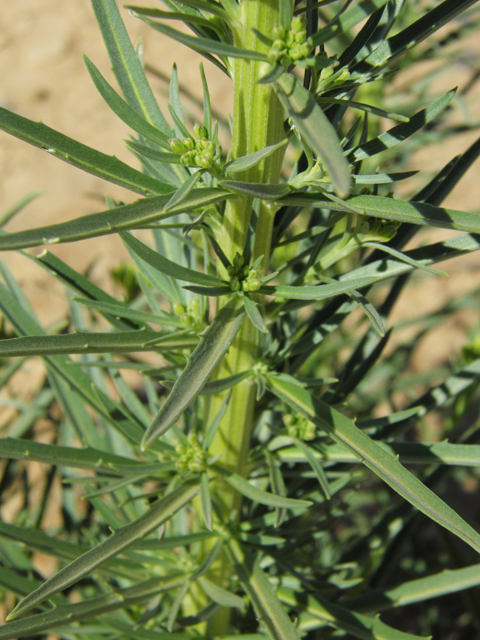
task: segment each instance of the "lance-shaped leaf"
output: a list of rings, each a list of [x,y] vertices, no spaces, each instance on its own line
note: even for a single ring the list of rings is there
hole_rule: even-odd
[[[168,397],[146,432],[142,440],[142,450],[146,449],[161,435],[171,427],[194,400],[201,390],[216,367],[230,347],[243,322],[245,313],[243,306],[238,299],[234,298],[221,309],[205,332],[201,334],[199,343],[193,352]]]
[[[144,261],[159,271],[178,280],[181,280],[207,286],[221,286],[225,283],[218,278],[207,274],[196,271],[169,260],[140,241],[129,233],[120,233],[122,239],[129,248]]]
[[[313,286],[290,286],[286,285],[278,286],[263,286],[259,291],[268,295],[284,297],[284,298],[298,300],[310,300],[314,301],[321,300],[372,284],[379,280],[378,276],[368,276],[364,278],[353,278],[343,282],[336,282],[333,284],[329,284]]]
[[[105,154],[72,139],[40,122],[34,122],[0,107],[0,129],[34,146],[41,148],[56,157],[84,171],[140,194],[161,194],[171,192],[172,186],[136,170],[114,157]]]
[[[267,200],[276,200],[286,195],[290,192],[291,188],[288,184],[266,184],[249,182],[234,180],[222,180],[218,183],[222,186],[244,195]]]
[[[292,590],[281,586],[277,591],[278,598],[286,604],[306,612],[331,627],[345,631],[353,636],[362,640],[428,640],[423,636],[419,636],[397,630],[382,622],[378,617],[372,618],[356,613],[345,607],[330,602],[320,597],[303,594],[297,594]]]
[[[209,38],[197,37],[188,35],[173,28],[135,13],[133,9],[132,14],[141,19],[155,29],[197,52],[218,56],[222,58],[241,58],[247,60],[255,60],[263,62],[269,62],[268,57],[263,53],[234,46],[234,45]]]
[[[231,486],[244,495],[255,502],[277,508],[289,508],[293,509],[301,507],[308,507],[312,505],[311,501],[288,498],[278,494],[269,493],[253,485],[249,481],[237,474],[222,468],[220,465],[216,465],[215,468]]]
[[[152,90],[147,80],[140,60],[130,40],[115,0],[92,0],[92,5],[105,42],[116,78],[129,105],[139,113],[151,124],[161,129],[166,135],[170,135],[171,129],[164,117],[157,103]]]
[[[395,126],[371,140],[362,144],[350,151],[349,156],[352,161],[358,161],[373,156],[386,150],[407,139],[442,112],[455,96],[456,89],[447,92],[430,105],[411,117],[408,123],[404,123]]]
[[[480,445],[468,444],[455,444],[446,442],[430,443],[378,442],[379,445],[402,463],[409,464],[426,464],[466,466],[480,466]],[[360,462],[358,456],[352,451],[339,444],[334,444],[322,447],[321,452],[315,451],[314,447],[310,448],[316,459],[335,463],[340,462],[351,463]],[[299,448],[295,447],[283,448],[284,438],[273,440],[271,446],[279,460],[290,463],[308,461],[306,453]],[[276,447],[282,445],[282,449],[276,450]],[[421,413],[419,409],[414,415]]]
[[[267,385],[273,393],[327,432],[336,441],[345,446],[351,451],[368,467],[403,497],[433,520],[455,534],[477,551],[480,551],[480,535],[434,493],[429,489],[415,476],[401,465],[399,461],[382,447],[357,428],[354,422],[332,407],[327,405],[304,389],[292,376],[280,374],[267,374]]]
[[[108,83],[93,63],[84,55],[84,60],[88,70],[99,92],[115,114],[131,128],[145,138],[150,140],[171,152],[171,148],[168,140],[173,134],[172,130],[168,134],[163,132],[143,118],[139,113],[120,97],[117,93]]]
[[[258,563],[247,555],[237,540],[231,539],[226,544],[231,561],[234,566],[239,579],[253,606],[258,617],[262,622],[272,640],[299,640],[299,636],[297,631],[284,608],[278,599],[276,592]]]
[[[0,340],[0,356],[6,357],[21,356],[41,356],[61,354],[88,353],[126,353],[138,351],[151,351],[157,348],[163,348],[167,350],[188,348],[197,345],[198,339],[194,336],[187,336],[182,331],[178,337],[174,334],[144,330],[102,333],[78,333],[55,335],[29,336]]]
[[[0,439],[0,458],[23,460],[30,460],[55,465],[114,473],[120,473],[112,467],[119,465],[138,473],[142,472],[144,463],[89,447],[85,448],[78,448],[55,445],[49,445],[32,441],[8,437]]]
[[[412,603],[421,602],[474,587],[480,585],[480,563],[468,567],[452,570],[448,569],[424,578],[408,581],[397,587],[383,591],[377,590],[369,592],[345,602],[345,606],[357,611],[376,612],[396,607],[405,606]]]
[[[438,207],[422,202],[410,202],[377,196],[359,195],[348,200],[348,204],[360,209],[366,214],[376,217],[425,226],[431,226],[474,233],[480,233],[480,218],[479,214]]]
[[[77,582],[107,560],[117,555],[136,542],[155,530],[168,520],[197,494],[199,490],[199,483],[191,481],[185,483],[153,504],[140,518],[118,529],[106,540],[85,553],[65,567],[30,594],[23,599],[9,615],[7,619],[12,620],[16,618],[42,603],[56,593]]]
[[[239,157],[227,163],[224,167],[224,174],[226,175],[244,171],[249,169],[255,166],[268,157],[283,147],[289,142],[286,139],[276,144],[268,146],[260,150],[244,156]]]
[[[170,195],[150,197],[138,200],[131,204],[121,206],[101,212],[80,217],[70,221],[9,234],[0,235],[0,250],[11,250],[50,244],[69,242],[116,233],[122,231],[143,227],[153,222],[170,217],[174,215],[210,205],[223,199],[235,197],[231,192],[217,188],[200,188],[192,191],[180,205],[165,213],[164,208],[170,199]]]
[[[334,128],[315,100],[314,96],[304,87],[301,81],[291,74],[285,72],[274,83],[277,94],[301,135],[305,143],[319,156],[326,168],[338,197],[347,198],[351,185],[349,166],[341,148],[339,139]]]
[[[151,579],[129,588],[119,589],[112,593],[72,604],[58,606],[51,610],[17,621],[6,624],[0,627],[0,640],[15,640],[19,638],[31,638],[44,631],[100,615],[151,600],[157,594],[177,587],[185,581],[185,574],[177,574],[172,576]],[[183,635],[169,634],[171,640],[183,640]],[[81,628],[77,627],[75,633]]]
[[[378,68],[400,55],[407,50],[409,50],[446,24],[453,20],[455,16],[461,13],[477,2],[477,0],[445,0],[427,12],[419,19],[392,37],[383,41],[379,46],[358,65],[359,70],[363,70],[367,71],[373,67]]]

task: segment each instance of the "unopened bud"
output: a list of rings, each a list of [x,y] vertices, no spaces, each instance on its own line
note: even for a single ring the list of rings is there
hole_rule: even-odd
[[[195,137],[199,139],[200,140],[206,140],[208,137],[208,132],[205,126],[202,125],[198,123],[196,123],[193,130],[194,132]]]
[[[177,138],[173,138],[168,141],[173,152],[179,154],[183,154],[186,150],[185,146],[182,141]]]

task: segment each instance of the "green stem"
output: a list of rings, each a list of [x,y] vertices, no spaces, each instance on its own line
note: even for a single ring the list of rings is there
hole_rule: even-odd
[[[232,61],[234,92],[233,137],[229,158],[234,159],[280,142],[284,137],[284,111],[272,85],[257,83],[266,70],[264,63],[236,59]],[[241,475],[247,474],[247,458],[254,421],[256,386],[251,379],[234,386],[226,412],[211,448],[212,456],[220,455],[223,466]],[[234,46],[265,52],[267,48],[256,36],[253,29],[269,35],[279,22],[279,0],[241,0],[240,17],[234,32]],[[243,254],[248,227],[254,201],[249,196],[227,201],[222,228],[218,232],[217,240],[228,259],[232,262],[236,252]],[[262,337],[247,318],[235,341],[217,370],[217,377],[222,378],[252,368],[258,360]],[[269,267],[273,222],[276,209],[263,201],[257,206],[258,218],[253,260],[264,255],[259,271],[260,277]],[[241,180],[273,184],[279,182],[284,150],[281,149],[258,165],[237,176]],[[239,523],[242,496],[224,482],[217,495],[225,522]],[[228,631],[229,611],[225,610],[210,621],[209,632],[213,635],[222,635]],[[215,579],[221,584],[227,581],[231,568],[226,556],[221,556],[213,569]],[[211,420],[223,402],[224,393],[212,399],[209,412]],[[223,266],[219,266],[219,275],[226,277]]]

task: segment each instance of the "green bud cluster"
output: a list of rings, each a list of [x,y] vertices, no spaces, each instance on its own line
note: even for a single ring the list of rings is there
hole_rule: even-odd
[[[201,333],[205,329],[206,325],[200,309],[200,305],[198,299],[193,299],[188,304],[187,309],[183,304],[177,303],[174,306],[174,311],[180,319],[182,326],[197,333]]]
[[[322,92],[333,87],[341,85],[348,81],[350,77],[350,73],[345,67],[336,72],[334,70],[334,66],[330,66],[325,68],[321,71],[317,87],[317,92]]]
[[[294,437],[298,439],[307,441],[315,439],[316,435],[316,427],[314,423],[310,421],[304,416],[300,414],[286,414],[284,417],[284,422],[289,436]]]
[[[183,472],[189,471],[194,472],[204,472],[207,468],[207,464],[208,452],[202,449],[200,445],[197,436],[193,432],[188,435],[188,445],[180,444],[176,446],[176,451],[179,455],[175,464],[178,471]]]
[[[287,68],[294,61],[308,58],[311,54],[314,47],[311,38],[307,38],[307,33],[304,22],[301,18],[295,16],[292,20],[290,29],[288,30],[281,26],[276,26],[273,31],[274,39],[267,56],[274,63],[278,63]]]
[[[394,221],[381,220],[374,218],[368,218],[361,223],[357,232],[357,236],[361,242],[389,242],[395,235],[401,223]]]
[[[210,170],[221,153],[221,147],[214,141],[208,139],[208,133],[206,128],[197,122],[194,127],[194,137],[173,138],[168,141],[173,152],[181,155],[180,161],[183,166],[190,167],[196,167]]]
[[[261,283],[258,277],[257,269],[251,269],[244,264],[244,257],[237,253],[231,266],[227,270],[230,277],[230,287],[233,292],[243,291],[248,292],[252,292],[256,291],[261,287]]]

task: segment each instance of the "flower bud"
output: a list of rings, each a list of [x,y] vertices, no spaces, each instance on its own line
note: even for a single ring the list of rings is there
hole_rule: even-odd
[[[177,138],[172,138],[168,141],[173,152],[179,154],[183,154],[186,150],[185,146],[182,141]]]
[[[204,154],[197,154],[195,160],[197,166],[206,169],[212,168],[211,167],[213,163],[213,158],[210,154],[206,153],[202,153]]]
[[[198,123],[196,123],[193,130],[194,132],[195,137],[199,139],[200,140],[206,140],[208,137],[208,132],[205,126],[202,125]]]
[[[186,311],[185,306],[179,303],[175,303],[174,306],[174,311],[177,316],[179,316],[183,315]]]
[[[194,140],[190,137],[184,137],[182,140],[184,146],[187,151],[190,151],[195,149],[195,144]]]

